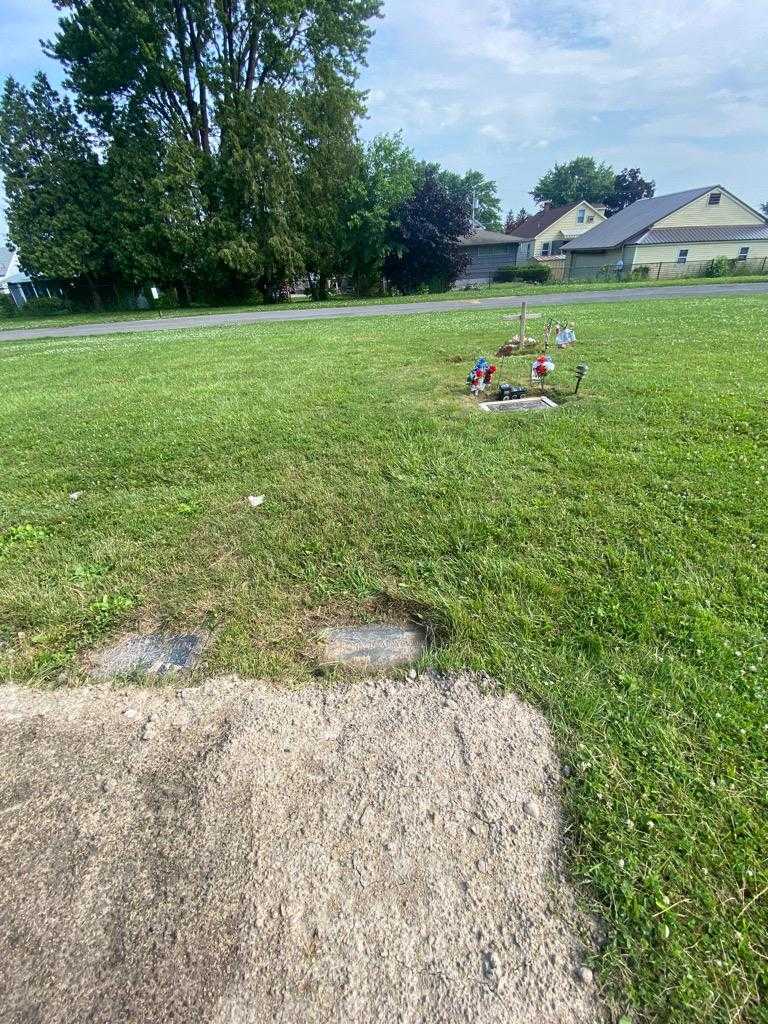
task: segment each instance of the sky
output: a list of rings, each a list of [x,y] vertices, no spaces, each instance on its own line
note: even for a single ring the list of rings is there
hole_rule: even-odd
[[[360,85],[369,91],[368,116],[362,127],[363,136],[400,131],[417,156],[460,172],[474,167],[497,182],[504,209],[534,206],[527,192],[551,165],[588,153],[620,169],[637,166],[657,184],[657,194],[713,184],[723,184],[753,206],[768,201],[768,47],[768,11],[764,0],[546,0],[385,0]],[[27,82],[40,66],[57,82],[57,66],[42,56],[39,39],[52,35],[57,14],[50,0],[4,0],[0,73]]]

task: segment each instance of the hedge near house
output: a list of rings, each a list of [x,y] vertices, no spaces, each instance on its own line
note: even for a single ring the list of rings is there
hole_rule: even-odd
[[[527,263],[529,264],[501,266],[494,274],[494,281],[501,283],[517,281],[531,283],[545,283],[551,279],[551,269],[549,265],[542,263]]]

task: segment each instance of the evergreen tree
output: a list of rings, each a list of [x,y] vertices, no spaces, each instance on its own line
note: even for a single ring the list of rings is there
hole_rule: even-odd
[[[100,305],[99,286],[112,277],[111,219],[105,169],[98,159],[88,132],[79,121],[69,100],[51,87],[45,75],[38,73],[29,90],[8,78],[0,102],[0,163],[5,179],[9,241],[19,250],[21,268],[30,274],[63,280],[86,287],[95,305]]]
[[[525,208],[521,208],[516,214],[511,209],[507,214],[504,226],[504,233],[509,234],[514,234],[517,229],[530,215]]]
[[[350,180],[351,208],[348,224],[350,234],[349,257],[349,270],[355,290],[358,294],[370,294],[380,286],[385,260],[391,251],[393,237],[405,202],[414,194],[419,178],[419,169],[411,150],[404,146],[401,135],[379,135],[362,149],[357,175]]]

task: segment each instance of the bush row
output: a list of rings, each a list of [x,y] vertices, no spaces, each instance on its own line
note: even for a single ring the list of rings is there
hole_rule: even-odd
[[[72,312],[75,305],[69,300],[59,297],[52,297],[42,296],[30,299],[22,306],[17,307],[10,294],[1,293],[0,298],[0,319],[7,319],[15,317],[44,317]]]
[[[532,283],[545,283],[551,279],[551,268],[548,264],[534,262],[520,265],[512,265],[499,267],[494,274],[494,281],[501,283],[518,281]]]

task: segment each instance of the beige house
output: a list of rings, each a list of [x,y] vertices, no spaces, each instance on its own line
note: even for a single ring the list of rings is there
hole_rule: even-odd
[[[514,235],[521,240],[518,252],[517,263],[524,263],[534,259],[546,259],[559,256],[562,246],[568,241],[576,238],[606,220],[604,206],[581,201],[558,207],[546,206],[537,213],[529,217],[514,229]]]
[[[563,245],[562,250],[569,258],[567,272],[571,279],[588,278],[608,268],[639,276],[663,277],[702,273],[713,260],[723,258],[756,270],[768,269],[768,223],[763,216],[721,186],[710,186],[638,201],[592,229]]]

